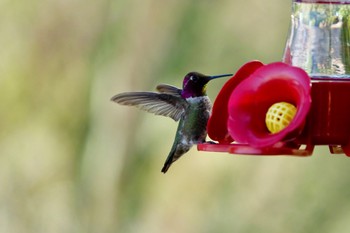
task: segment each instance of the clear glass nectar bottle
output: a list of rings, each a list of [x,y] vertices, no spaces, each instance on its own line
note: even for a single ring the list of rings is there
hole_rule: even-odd
[[[311,77],[320,78],[324,76],[327,78],[349,78],[350,70],[350,0],[337,1],[333,0],[324,1],[310,0],[294,0],[292,4],[292,10],[290,34],[287,43],[284,55],[284,61],[290,64],[303,68]]]
[[[312,88],[312,104],[305,130],[303,139],[315,145],[350,145],[350,0],[293,0],[290,31],[284,52],[283,61],[289,64],[302,68],[308,73],[311,78]]]

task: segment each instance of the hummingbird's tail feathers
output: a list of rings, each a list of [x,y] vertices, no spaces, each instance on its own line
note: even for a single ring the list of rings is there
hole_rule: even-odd
[[[161,172],[165,174],[168,170],[171,165],[171,163],[165,163],[161,171]]]
[[[142,110],[158,115],[169,117],[177,121],[181,118],[188,106],[188,103],[181,97],[163,93],[145,92],[127,92],[118,94],[111,98],[111,100],[117,103],[122,105],[133,106],[137,107]]]
[[[167,158],[161,171],[161,172],[165,174],[168,170],[172,163],[178,159],[176,157],[175,159],[176,146],[176,144],[174,148],[174,145],[170,152]]]
[[[161,172],[166,173],[170,166],[176,161],[183,155],[187,152],[189,151],[192,146],[192,145],[185,144],[187,145],[179,144],[175,144],[171,150],[167,158],[161,171]]]

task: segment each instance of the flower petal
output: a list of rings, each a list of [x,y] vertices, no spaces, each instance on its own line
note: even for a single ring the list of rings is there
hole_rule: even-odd
[[[232,78],[227,81],[219,93],[213,105],[212,114],[208,122],[207,128],[208,134],[211,139],[219,142],[220,143],[227,144],[233,141],[233,140],[228,132],[227,126],[228,114],[228,110],[227,106],[228,106],[229,99],[233,90],[245,79],[259,68],[264,65],[259,61],[251,61],[242,66],[236,73]]]
[[[260,148],[274,145],[274,144],[283,140],[292,133],[295,137],[295,131],[300,129],[304,122],[311,105],[311,99],[310,95],[311,83],[310,78],[305,71],[299,68],[291,66],[281,62],[276,62],[264,66],[258,69],[246,79],[239,84],[233,91],[230,97],[228,105],[229,118],[228,121],[228,132],[237,142],[249,144],[250,146]],[[265,122],[265,118],[268,108],[273,104],[279,102],[285,102],[293,104],[297,109],[296,115],[287,127],[277,133],[272,134],[267,129]]]

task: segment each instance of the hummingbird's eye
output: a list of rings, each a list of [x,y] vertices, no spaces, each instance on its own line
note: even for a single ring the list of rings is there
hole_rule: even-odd
[[[190,78],[191,81],[196,82],[198,81],[198,77],[197,76],[193,76],[193,74]]]

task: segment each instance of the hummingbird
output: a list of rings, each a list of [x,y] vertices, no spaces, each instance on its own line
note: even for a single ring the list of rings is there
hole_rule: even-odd
[[[179,122],[174,141],[172,147],[161,171],[161,172],[166,173],[171,165],[184,154],[190,150],[193,145],[205,142],[207,131],[206,129],[211,110],[211,103],[206,93],[206,86],[209,81],[218,78],[230,76],[234,74],[225,74],[213,76],[209,76],[196,72],[191,72],[186,74],[183,80],[183,87],[180,89],[174,86],[166,84],[161,84],[156,86],[157,92],[127,92],[118,94],[112,97],[111,100],[121,105],[134,106],[142,110],[158,115],[169,117]]]

